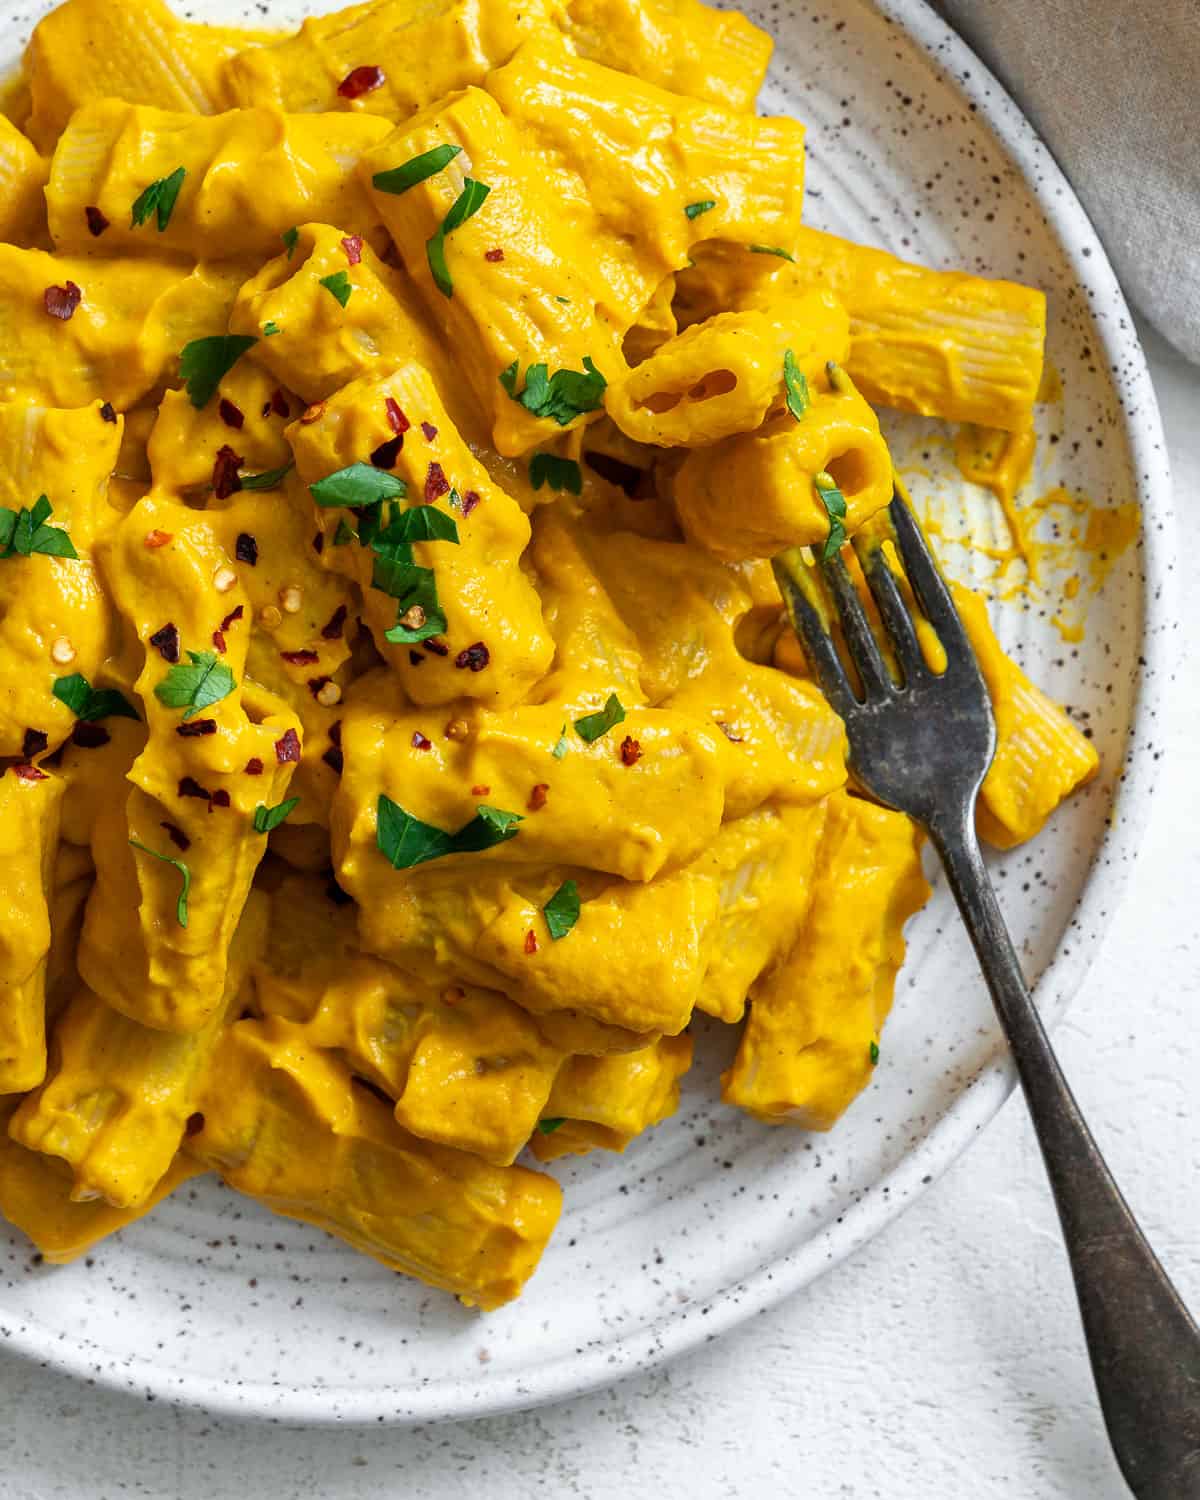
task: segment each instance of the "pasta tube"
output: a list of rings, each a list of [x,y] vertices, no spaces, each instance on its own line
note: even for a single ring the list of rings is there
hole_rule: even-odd
[[[46,231],[44,188],[48,178],[49,163],[7,117],[0,115],[0,241],[19,244],[43,239]]]
[[[769,1124],[790,1122],[811,1130],[828,1130],[868,1082],[904,952],[903,926],[930,895],[920,862],[921,834],[906,816],[845,795],[832,798],[805,928],[787,959],[755,988],[736,1059],[722,1078],[722,1098]]]
[[[286,115],[268,108],[236,110],[204,119],[108,99],[85,105],[73,115],[54,152],[46,195],[51,235],[58,251],[83,253],[102,247],[106,254],[152,255],[173,250],[201,259],[274,254],[282,234],[300,222],[321,219],[365,234],[376,222],[352,168],[363,153],[389,133],[386,122],[363,114]],[[149,186],[181,170],[185,173],[167,214],[160,203],[139,222],[133,206]],[[109,222],[99,241],[93,234],[86,209],[96,207]]]
[[[0,775],[0,910],[5,920],[0,925],[0,1095],[27,1090],[41,1082],[46,1064],[44,1011],[46,963],[51,944],[50,906],[64,782],[26,765]]]
[[[466,1303],[490,1310],[514,1298],[532,1273],[560,1213],[561,1189],[551,1179],[519,1167],[496,1167],[467,1154],[421,1141],[401,1129],[374,1094],[355,1085],[348,1069],[308,1044],[301,1029],[274,1017],[264,1022],[240,1021],[224,1033],[210,1075],[210,1087],[200,1103],[204,1127],[187,1141],[188,1151],[235,1187],[283,1215],[317,1225],[396,1270],[457,1294]]]

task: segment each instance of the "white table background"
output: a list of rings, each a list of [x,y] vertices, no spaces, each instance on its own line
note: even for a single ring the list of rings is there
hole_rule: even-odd
[[[507,1500],[526,1496],[682,1500],[779,1494],[825,1500],[1114,1500],[1127,1495],[1103,1438],[1054,1214],[1022,1102],[1016,1096],[970,1152],[901,1219],[859,1254],[780,1307],[690,1357],[601,1393],[523,1415],[408,1430],[291,1430],[208,1418],[92,1388],[11,1357],[0,1356],[0,1500],[381,1500]],[[1063,1061],[1117,1177],[1186,1299],[1200,1309],[1200,1037],[1193,1022],[1200,980],[1200,644],[1185,660],[1157,806],[1133,886],[1089,981],[1056,1037]],[[1185,556],[1200,554],[1200,373],[1143,329],[1168,432]],[[1200,578],[1183,569],[1182,605],[1190,639],[1200,642]]]

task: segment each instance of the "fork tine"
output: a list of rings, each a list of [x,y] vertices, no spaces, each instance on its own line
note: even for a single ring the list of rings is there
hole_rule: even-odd
[[[772,566],[791,622],[818,677],[822,691],[834,710],[844,719],[857,702],[833,641],[806,589],[795,570],[808,567],[798,549],[790,549],[773,559]]]
[[[839,553],[821,563],[821,571],[832,594],[839,614],[847,647],[869,697],[893,691],[895,686],[864,609],[857,589]]]
[[[879,611],[885,628],[890,637],[906,683],[910,682],[927,667],[914,624],[894,573],[882,548],[876,540],[864,541],[856,537],[854,545],[863,573]]]
[[[956,660],[974,662],[974,653],[948,588],[934,559],[922,530],[901,492],[897,488],[888,509],[896,545],[906,574],[923,612],[938,635],[952,667]]]

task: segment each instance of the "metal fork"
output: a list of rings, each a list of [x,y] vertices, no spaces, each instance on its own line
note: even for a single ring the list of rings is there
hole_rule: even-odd
[[[964,627],[918,523],[898,489],[881,523],[853,545],[884,628],[891,669],[842,554],[814,562],[798,547],[775,559],[774,568],[789,614],[827,698],[846,723],[852,770],[863,791],[923,824],[939,853],[1011,1049],[1048,1171],[1073,1272],[1091,1363],[1111,1444],[1126,1480],[1138,1500],[1196,1500],[1200,1495],[1200,1332],[1136,1223],[1089,1132],[1040,1021],[979,849],[974,823],[976,798],[995,751],[995,727],[989,696]],[[890,540],[919,607],[947,654],[945,670],[931,671],[885,540]],[[856,692],[828,627],[821,578],[830,598],[861,688]]]

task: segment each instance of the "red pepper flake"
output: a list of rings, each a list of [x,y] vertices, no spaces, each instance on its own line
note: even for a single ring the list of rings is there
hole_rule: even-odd
[[[450,490],[450,486],[446,478],[442,466],[434,460],[429,466],[424,486],[424,500],[427,504],[432,503]]]
[[[297,763],[301,760],[301,746],[299,736],[294,728],[289,728],[281,739],[275,743],[275,748],[277,759],[280,764]]]
[[[478,492],[472,490],[466,492],[463,498],[462,507],[462,514],[464,518],[470,515],[473,511],[481,502],[481,497]]]
[[[237,471],[245,461],[228,445],[223,445],[217,452],[212,474],[212,485],[215,498],[224,499],[241,490],[241,481]]]
[[[307,687],[314,698],[318,698],[321,691],[326,685],[332,681],[331,677],[326,675],[307,680]]]
[[[218,407],[218,414],[223,422],[231,428],[241,430],[244,424],[244,414],[235,404],[226,398],[222,397]]]
[[[210,811],[212,807],[228,808],[231,804],[230,793],[226,790],[220,789],[213,792],[210,799]]]
[[[180,662],[180,633],[174,623],[169,622],[149,637],[149,645],[155,648],[164,660],[171,664]]]
[[[337,92],[339,96],[353,101],[381,87],[385,80],[386,75],[382,69],[375,65],[363,65],[353,69],[338,85]]]
[[[221,633],[228,631],[234,623],[238,622],[244,617],[245,611],[244,606],[239,604],[222,620],[219,628]]]
[[[320,420],[324,413],[326,406],[326,401],[320,401],[307,406],[299,418],[303,425],[310,425]]]
[[[490,662],[490,651],[483,642],[476,642],[461,651],[454,660],[456,668],[469,670],[474,673],[478,673],[487,667]]]
[[[321,634],[323,639],[330,640],[337,640],[343,637],[345,624],[347,616],[347,608],[344,604],[338,606],[328,622],[322,629]]]
[[[227,650],[227,644],[224,633],[220,630],[215,630],[212,635],[212,642],[216,650],[221,654],[226,654]]]
[[[336,775],[341,775],[344,768],[344,759],[342,750],[335,746],[327,750],[322,757],[323,763],[330,767]]]
[[[32,783],[47,779],[47,775],[37,767],[27,764],[18,764],[13,767],[14,774],[19,779],[28,783]]]
[[[148,532],[144,539],[144,546],[150,550],[157,550],[170,543],[173,539],[173,534],[156,528]]]
[[[389,426],[394,433],[401,436],[410,429],[411,424],[395,399],[389,396],[385,401],[385,409]]]
[[[98,206],[87,206],[84,210],[89,231],[95,237],[99,237],[110,225],[110,221]]]
[[[180,738],[203,737],[217,734],[217,722],[213,719],[199,719],[189,722],[183,723],[176,727],[176,733]]]
[[[235,545],[235,557],[237,561],[253,567],[257,565],[259,554],[258,545],[255,537],[251,534],[245,532],[238,534]]]
[[[24,733],[22,747],[22,760],[29,762],[48,748],[48,734],[39,730],[28,728]]]
[[[427,421],[421,421],[421,430],[427,441],[431,442],[437,437],[438,429],[432,424]]]
[[[102,725],[85,721],[77,721],[72,732],[72,742],[80,749],[98,749],[110,743],[110,734]]]
[[[489,795],[491,791],[490,785],[486,784],[477,784],[471,787],[471,795],[478,797]]]
[[[180,797],[193,798],[201,800],[210,801],[210,793],[192,777],[186,776],[179,781],[177,790]]]
[[[411,666],[418,667],[424,665],[425,657],[420,654],[416,650],[410,649],[409,654],[409,659]]]
[[[545,807],[548,797],[549,785],[545,783],[538,783],[533,786],[527,803],[529,811],[538,811]]]
[[[535,932],[531,928],[527,933],[524,942],[524,952],[528,955],[534,954],[538,951],[539,945]]]
[[[413,732],[411,743],[413,748],[423,751],[429,751],[432,747],[432,742],[422,733],[418,729]]]
[[[487,262],[496,263],[503,261],[504,257],[503,249],[498,247],[487,250],[484,257]]]
[[[422,643],[423,650],[427,653],[441,657],[446,657],[449,653],[449,649],[447,645],[439,639],[431,637]]]
[[[620,748],[620,756],[623,764],[628,767],[634,765],[641,758],[643,753],[638,741],[631,736],[627,735],[622,742]]]
[[[117,415],[114,408],[110,402],[106,401],[100,406],[100,413],[102,420],[111,424],[116,424],[117,420]]]
[[[159,824],[167,833],[173,844],[182,852],[186,852],[191,844],[190,838],[176,825],[168,821],[164,821]]]
[[[268,409],[285,419],[290,416],[290,406],[281,389],[277,387],[272,394]]]
[[[378,446],[370,455],[370,461],[374,467],[386,470],[394,469],[400,451],[403,445],[403,435],[398,435]]]
[[[255,776],[263,774],[264,768],[264,763],[259,757],[253,757],[247,763],[245,769],[245,774]]]
[[[353,267],[359,265],[362,259],[363,241],[359,235],[351,235],[341,238],[341,244],[347,258],[348,264]]]
[[[287,664],[295,666],[304,666],[316,664],[319,660],[319,652],[309,649],[293,651],[280,652],[281,659]]]
[[[47,288],[44,293],[44,302],[45,310],[49,315],[64,321],[70,320],[82,299],[81,289],[73,281],[67,280],[63,286],[53,285]]]

